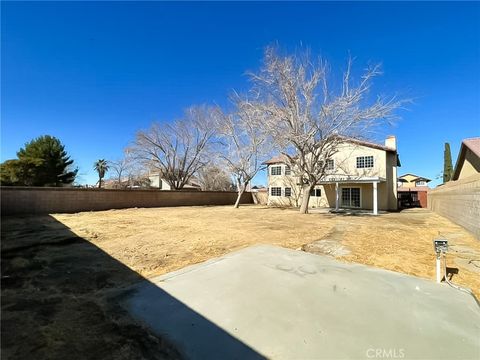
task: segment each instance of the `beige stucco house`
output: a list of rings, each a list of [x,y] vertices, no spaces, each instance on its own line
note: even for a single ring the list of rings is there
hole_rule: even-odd
[[[397,188],[399,203],[399,207],[402,208],[418,207],[427,208],[427,194],[429,190],[428,184],[431,180],[427,178],[413,174],[409,173],[398,177],[398,188]]]
[[[399,163],[395,136],[389,136],[385,141],[384,145],[353,139],[348,139],[338,147],[338,151],[327,164],[327,173],[323,181],[317,184],[311,194],[308,207],[346,208],[371,209],[375,215],[380,210],[397,210],[397,167]],[[301,202],[301,189],[299,178],[288,165],[285,158],[280,156],[267,161],[268,169],[268,204],[275,206],[298,206]]]
[[[462,143],[455,167],[453,175],[452,180],[458,180],[466,178],[480,173],[480,137],[474,138],[464,139]]]
[[[432,180],[421,176],[420,176],[413,174],[408,173],[398,177],[399,187],[410,188],[425,186],[427,186],[427,183],[431,181]]]
[[[158,173],[150,173],[149,176],[150,183],[150,187],[162,190],[171,190],[171,186],[170,185],[165,179],[161,178],[160,174]],[[183,189],[186,190],[200,190],[200,185],[199,185],[192,181],[191,180],[188,184],[184,185]]]

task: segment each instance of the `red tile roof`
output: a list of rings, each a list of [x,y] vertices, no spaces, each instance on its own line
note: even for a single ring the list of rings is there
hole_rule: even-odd
[[[479,157],[480,157],[480,137],[475,137],[477,138],[471,138],[465,139],[463,140],[463,144],[468,148],[475,154]]]
[[[288,162],[288,158],[285,155],[281,154],[276,156],[264,162],[264,164],[268,164],[266,165],[273,164],[282,163],[286,163]]]
[[[480,136],[475,138],[468,138],[463,140],[456,163],[454,169],[452,180],[458,180],[463,163],[465,160],[466,153],[466,149],[468,149],[475,155],[480,158]]]

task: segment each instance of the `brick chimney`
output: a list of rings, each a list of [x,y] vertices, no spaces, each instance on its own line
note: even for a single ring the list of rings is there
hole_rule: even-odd
[[[387,138],[385,140],[385,146],[394,150],[397,150],[396,137],[393,135],[389,135],[391,136],[387,136]]]

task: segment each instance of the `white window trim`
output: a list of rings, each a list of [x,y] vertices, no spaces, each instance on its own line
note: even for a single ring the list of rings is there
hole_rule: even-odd
[[[328,159],[327,161],[327,165],[326,170],[330,171],[334,171],[335,170],[335,166],[336,164],[335,159]],[[328,162],[331,161],[333,162],[333,165],[331,169],[328,168]]]
[[[272,167],[271,165],[270,171],[270,175],[273,176],[281,176],[282,174],[282,166],[280,165],[273,165]],[[274,168],[280,168],[280,174],[274,174],[272,173]]]
[[[289,197],[288,198],[292,196],[292,188],[290,187],[286,187],[283,189],[283,193],[284,197]],[[286,194],[286,190],[287,188],[290,189],[290,195],[288,196]]]
[[[375,166],[375,156],[371,155],[362,155],[360,156],[356,156],[355,161],[356,170],[357,169],[373,169]],[[367,157],[372,157],[372,167],[367,167],[365,166]],[[364,159],[364,167],[358,167],[358,158],[362,158],[363,157]]]
[[[291,176],[291,170],[290,166],[286,165],[285,164],[285,168],[284,172],[285,176]],[[290,172],[288,175],[287,172],[287,168]]]
[[[276,197],[282,197],[282,187],[278,186],[272,186],[270,187],[269,196]],[[280,195],[273,195],[272,192],[273,188],[279,188],[280,190]]]
[[[347,208],[356,209],[363,208],[363,203],[362,188],[358,186],[341,186],[339,190],[340,192],[340,206],[343,207]],[[348,189],[354,188],[358,188],[359,190],[360,205],[359,207],[349,206],[344,206],[343,203],[342,196],[343,188],[350,188]]]

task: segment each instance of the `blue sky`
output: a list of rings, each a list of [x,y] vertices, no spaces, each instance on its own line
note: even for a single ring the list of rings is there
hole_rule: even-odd
[[[183,109],[193,104],[212,103],[223,105],[232,89],[243,90],[249,86],[245,71],[258,69],[264,47],[276,41],[287,52],[304,45],[328,59],[334,69],[343,65],[349,52],[356,57],[357,70],[370,61],[383,63],[384,75],[374,86],[379,93],[399,93],[416,99],[395,126],[383,131],[397,135],[402,166],[398,173],[416,173],[433,179],[443,168],[443,144],[450,141],[454,162],[463,138],[480,136],[480,3],[390,3],[271,3],[266,3],[58,2],[2,2],[1,29],[1,160],[14,158],[17,150],[32,138],[46,133],[59,137],[80,169],[80,182],[96,183],[93,161],[100,158],[114,159],[119,157],[138,129],[145,128],[153,121],[171,120],[181,115]],[[259,176],[257,183],[264,183],[264,176]]]

